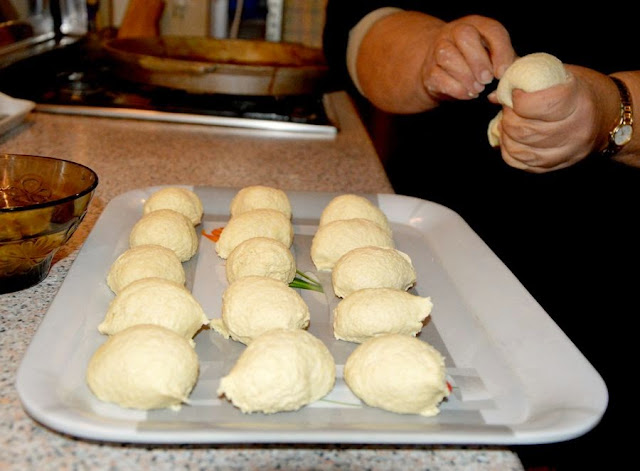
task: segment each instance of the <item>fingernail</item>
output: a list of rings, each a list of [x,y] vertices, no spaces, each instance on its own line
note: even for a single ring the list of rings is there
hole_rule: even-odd
[[[477,92],[479,93],[483,91],[485,87],[484,85],[478,82],[474,82],[473,85],[473,89]]]
[[[482,70],[480,74],[480,79],[483,84],[489,84],[493,80],[493,76],[491,72],[488,70]]]

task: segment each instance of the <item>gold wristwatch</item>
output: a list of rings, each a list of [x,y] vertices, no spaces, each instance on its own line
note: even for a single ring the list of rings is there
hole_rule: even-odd
[[[620,119],[618,123],[615,127],[609,134],[608,144],[606,148],[602,151],[602,155],[609,157],[615,154],[625,145],[631,140],[633,132],[633,114],[631,94],[623,81],[615,77],[610,76],[617,87],[619,91],[621,100]]]

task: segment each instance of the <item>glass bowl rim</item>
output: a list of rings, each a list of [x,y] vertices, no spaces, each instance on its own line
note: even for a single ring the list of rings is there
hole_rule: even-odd
[[[64,197],[53,200],[40,203],[37,203],[26,206],[20,206],[4,208],[0,208],[0,214],[5,213],[16,213],[18,212],[44,208],[75,200],[92,192],[95,190],[98,184],[99,180],[98,174],[91,168],[83,164],[73,161],[65,159],[53,157],[30,154],[23,154],[2,152],[0,154],[0,158],[12,156],[33,158],[45,160],[50,160],[67,163],[73,166],[81,167],[87,170],[94,178],[93,183],[81,191]]]

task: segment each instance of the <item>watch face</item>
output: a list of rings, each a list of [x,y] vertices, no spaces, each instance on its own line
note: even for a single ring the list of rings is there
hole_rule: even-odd
[[[631,140],[632,134],[632,125],[622,125],[616,132],[614,137],[614,141],[616,145],[621,146],[627,144]]]

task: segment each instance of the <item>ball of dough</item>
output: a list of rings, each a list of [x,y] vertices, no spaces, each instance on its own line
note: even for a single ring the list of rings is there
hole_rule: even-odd
[[[285,216],[282,212],[272,209],[255,209],[231,217],[227,224],[223,229],[216,246],[216,251],[221,258],[226,259],[234,248],[246,240],[255,237],[266,237],[275,239],[284,244],[287,248],[291,247],[293,240],[293,227],[290,219]]]
[[[234,248],[229,255],[225,264],[227,282],[232,283],[240,278],[253,275],[270,277],[288,284],[295,278],[296,270],[296,264],[291,250],[278,240],[264,237],[255,237],[244,241]]]
[[[269,330],[280,328],[305,329],[309,325],[310,319],[309,308],[296,290],[275,279],[261,276],[248,276],[239,279],[229,285],[223,294],[221,319],[214,319],[210,321],[210,327],[225,337],[247,344],[251,343],[258,336]]]
[[[189,219],[194,226],[201,222],[203,214],[203,206],[199,197],[191,190],[180,187],[167,187],[154,192],[145,203],[143,207],[143,215],[159,209],[171,209],[179,212]]]
[[[148,244],[129,248],[118,257],[111,266],[107,276],[107,284],[116,295],[125,287],[132,282],[143,278],[154,277],[164,278],[182,285],[186,282],[186,276],[182,263],[174,251],[166,247],[155,244]]]
[[[199,371],[198,357],[193,347],[185,338],[166,328],[155,325],[140,324],[126,329],[108,338],[94,353],[89,362],[86,374],[86,381],[93,394],[102,401],[114,403],[122,407],[146,410],[164,408],[179,409],[182,403],[186,403],[198,377]]]
[[[347,385],[354,394],[369,406],[404,414],[417,414],[425,416],[438,415],[440,402],[450,394],[447,384],[444,358],[435,348],[425,342],[414,337],[400,334],[386,334],[381,336],[372,338],[361,344],[348,357],[344,367],[344,378]]]
[[[209,322],[201,306],[188,289],[172,281],[161,278],[143,278],[129,284],[111,301],[103,321],[97,328],[101,334],[112,335],[133,325],[142,324],[153,324],[165,327],[188,339],[192,339],[197,332]]]
[[[352,293],[340,301],[333,312],[334,318],[333,323],[334,335],[336,339],[359,343],[383,334],[392,333],[415,336],[422,330],[425,319],[430,315],[433,305],[429,297],[422,297],[400,290],[388,288],[366,288]]]
[[[340,258],[349,251],[360,247],[375,246],[396,248],[391,234],[372,221],[361,218],[338,220],[319,226],[313,238],[311,245],[311,257],[316,269],[327,271],[332,269]]]
[[[532,53],[516,59],[507,69],[498,84],[496,91],[497,98],[500,103],[509,107],[513,108],[512,93],[513,89],[521,89],[526,92],[532,92],[542,90],[567,81],[569,77],[563,63],[556,57],[550,54],[544,53]]]
[[[405,253],[393,248],[385,247],[367,246],[351,250],[339,258],[332,270],[332,283],[335,295],[343,298],[353,292],[365,288],[393,288],[406,291],[415,284],[417,277],[416,271],[409,256]]]
[[[501,121],[503,113],[501,109],[496,115],[490,122],[488,127],[487,134],[489,142],[492,147],[500,147],[500,131],[498,125]]]
[[[233,198],[230,205],[230,213],[232,217],[251,210],[264,208],[277,210],[283,213],[287,218],[291,218],[292,214],[292,210],[290,202],[287,195],[283,190],[261,185],[255,185],[242,188]]]
[[[521,89],[527,92],[539,91],[567,81],[569,76],[562,62],[556,57],[547,53],[532,53],[516,59],[507,69],[497,85],[496,96],[500,104],[513,108],[512,91],[516,89]],[[499,112],[489,123],[487,134],[491,146],[496,147],[500,146],[500,133],[498,125],[502,118],[502,112]]]
[[[182,214],[176,211],[169,209],[160,209],[151,212],[145,215],[136,222],[130,234],[129,241],[132,248],[140,245],[153,244],[161,245],[174,251],[181,262],[187,261],[193,257],[197,251],[198,245],[198,238],[194,227],[190,221]]]
[[[242,353],[228,375],[222,378],[217,392],[219,396],[223,395],[244,413],[262,412],[268,414],[284,411],[294,411],[327,395],[334,386],[336,370],[333,357],[323,342],[306,331],[294,329],[276,329],[257,337]]]
[[[386,216],[383,211],[368,199],[362,196],[353,194],[344,194],[336,197],[331,200],[324,209],[321,215],[319,223],[320,226],[336,220],[340,220],[358,218],[367,219],[374,222],[391,234],[391,227]]]

